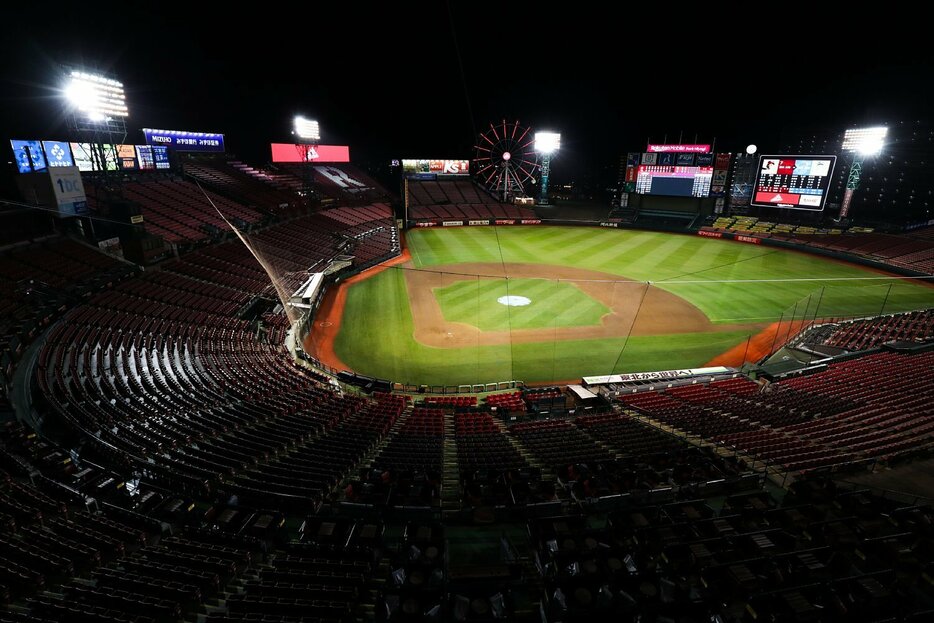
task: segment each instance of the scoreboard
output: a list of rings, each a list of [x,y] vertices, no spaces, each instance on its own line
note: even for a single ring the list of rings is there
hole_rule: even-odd
[[[713,166],[643,165],[639,165],[637,170],[635,192],[641,194],[653,194],[673,196],[696,197],[706,197],[710,194]]]
[[[766,155],[760,157],[750,205],[766,207],[786,208],[818,211],[823,210],[835,164],[836,156],[830,155]]]

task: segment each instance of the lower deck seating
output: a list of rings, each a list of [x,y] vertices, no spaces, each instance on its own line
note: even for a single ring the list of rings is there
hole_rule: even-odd
[[[877,459],[885,460],[931,446],[934,442],[934,413],[931,384],[934,379],[934,353],[906,354],[884,352],[832,365],[825,371],[764,385],[752,395],[752,382],[736,380],[678,387],[669,390],[625,395],[620,399],[624,404],[663,423],[726,445],[750,456],[777,463],[792,472]]]

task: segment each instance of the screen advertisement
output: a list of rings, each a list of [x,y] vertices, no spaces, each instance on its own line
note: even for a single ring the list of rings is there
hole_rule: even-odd
[[[349,146],[272,143],[271,145],[272,161],[278,163],[300,163],[304,162],[325,163],[350,163]]]
[[[638,194],[692,197],[705,197],[709,196],[713,171],[713,167],[684,166],[640,165],[638,169],[635,190]]]
[[[92,153],[92,149],[90,143],[70,143],[75,165],[83,172],[89,172],[95,170],[94,161]]]
[[[118,170],[118,163],[119,161],[117,153],[117,146],[114,144],[103,144],[101,147],[105,164],[105,169],[108,171],[114,171]]]
[[[179,151],[223,153],[225,150],[224,135],[219,133],[211,133],[143,128],[146,143],[150,145],[159,145]]]
[[[49,167],[69,167],[74,166],[74,164],[69,145],[67,142],[53,141],[42,141],[47,163]]]
[[[50,171],[52,186],[60,216],[75,216],[87,213],[87,202],[79,168],[73,167],[53,167]]]
[[[14,154],[14,158],[19,173],[26,173],[44,171],[48,168],[41,147],[41,142],[36,140],[11,140],[11,146]]]
[[[156,170],[165,170],[170,169],[170,164],[168,150],[165,146],[152,145],[152,150]]]
[[[469,160],[433,159],[403,159],[402,164],[403,172],[407,174],[428,173],[433,173],[441,175],[469,175]]]
[[[709,153],[711,150],[711,145],[707,144],[648,144],[646,151],[657,153]]]
[[[116,145],[119,167],[124,170],[131,170],[137,168],[136,154],[136,150],[134,145],[121,144]]]
[[[152,146],[144,145],[135,146],[138,164],[140,170],[151,170],[155,169],[155,165],[153,157],[153,150]]]
[[[823,210],[835,164],[836,156],[830,155],[762,155],[759,159],[755,181],[753,185],[751,204],[755,206],[798,209],[817,211]]]

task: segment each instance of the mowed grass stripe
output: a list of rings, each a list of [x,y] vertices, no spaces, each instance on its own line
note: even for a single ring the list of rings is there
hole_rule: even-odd
[[[481,280],[479,288],[471,282],[459,282],[443,288],[431,289],[440,306],[445,320],[473,325],[484,331],[504,331],[522,329],[596,325],[608,310],[602,303],[593,299],[571,283],[542,279],[502,279],[498,280]],[[526,306],[507,306],[499,303],[497,299],[506,295],[527,297],[532,302]]]
[[[581,325],[588,320],[592,319],[593,305],[575,305],[579,300],[574,286],[568,287],[559,287],[556,281],[551,283],[552,287],[546,291],[540,292],[537,299],[533,299],[534,303],[529,306],[529,315],[526,321],[530,327],[561,327]],[[578,308],[579,316],[567,313],[569,308]]]
[[[714,322],[768,321],[790,316],[798,302],[797,318],[864,316],[934,307],[934,289],[916,283],[893,281],[825,281],[836,278],[877,278],[880,274],[863,268],[791,251],[696,237],[643,231],[561,227],[499,227],[478,227],[409,231],[408,244],[417,265],[431,268],[453,263],[472,262],[500,263],[500,242],[507,261],[561,265],[604,272],[639,281],[650,281],[700,308]],[[403,272],[391,270],[351,286],[344,320],[335,348],[346,364],[363,373],[401,381],[457,383],[482,381],[571,379],[582,374],[653,370],[698,366],[747,337],[749,330],[656,336],[635,336],[629,339],[552,342],[451,350],[426,347],[415,342]],[[498,293],[495,280],[465,280],[458,305],[463,316],[493,326],[508,326],[510,316],[521,321],[517,309],[495,304],[495,298],[506,294],[504,283]],[[536,318],[534,322],[582,322],[569,314],[588,314],[578,304],[564,302],[547,288],[541,296],[549,299],[553,317]],[[759,283],[714,283],[718,280],[766,280]],[[437,281],[446,287],[454,284],[444,276]],[[814,281],[794,282],[787,278],[818,278]]]

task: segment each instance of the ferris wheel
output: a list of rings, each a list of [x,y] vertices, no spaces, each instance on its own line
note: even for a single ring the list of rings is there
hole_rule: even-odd
[[[501,124],[490,124],[490,129],[480,134],[475,149],[475,175],[478,182],[493,192],[504,202],[509,202],[514,197],[526,195],[525,184],[534,184],[540,167],[539,155],[534,149],[534,134],[529,127],[521,125],[519,121],[507,123],[504,119]]]

